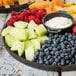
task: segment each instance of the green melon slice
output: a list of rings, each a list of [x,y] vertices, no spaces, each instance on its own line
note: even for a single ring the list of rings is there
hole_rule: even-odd
[[[38,36],[42,36],[47,34],[47,29],[43,26],[45,25],[41,24],[36,28],[35,27],[35,32],[36,32]]]
[[[40,49],[40,41],[38,39],[35,39],[31,40],[31,41],[34,46],[35,52],[36,54],[36,50],[39,49]]]
[[[34,47],[31,41],[26,41],[25,44],[25,55],[27,61],[28,59],[30,62],[33,58],[35,53],[34,48]]]
[[[16,40],[13,36],[9,35],[6,35],[5,37],[5,41],[8,46],[11,47],[12,47],[13,43],[14,44]]]
[[[45,40],[49,40],[50,39],[46,36],[40,36],[42,37],[38,37],[38,40],[41,42],[39,43],[44,43]]]
[[[2,32],[2,36],[4,36],[10,33],[10,31],[14,28],[10,26],[6,27]]]
[[[32,22],[31,20],[29,24],[28,25],[28,29],[32,29],[33,30],[38,27],[36,23],[32,20]]]
[[[26,30],[24,29],[13,28],[11,32],[9,33],[18,40],[23,40],[21,41],[27,40],[27,34],[28,34]]]
[[[14,23],[14,25],[15,27],[25,29],[28,25],[28,23],[26,22],[20,21],[18,21]]]

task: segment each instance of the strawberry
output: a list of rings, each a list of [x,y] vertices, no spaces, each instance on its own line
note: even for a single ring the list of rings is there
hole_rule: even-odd
[[[76,25],[71,29],[73,30],[73,34],[76,34]]]

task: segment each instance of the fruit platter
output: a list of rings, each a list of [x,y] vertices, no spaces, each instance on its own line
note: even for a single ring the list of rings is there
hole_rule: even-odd
[[[12,11],[11,13],[11,17],[8,22],[3,26],[5,26],[2,31],[2,38],[4,43],[7,50],[14,58],[23,63],[26,65],[36,68],[49,71],[56,71],[60,72],[63,71],[67,71],[76,70],[76,4],[73,2],[62,3],[61,0],[57,0],[47,1],[39,0],[33,3],[28,6],[29,9],[24,9],[23,11],[19,12]]]
[[[28,0],[30,1],[26,0],[0,0],[0,13],[9,13],[14,10],[15,11],[19,11],[28,7],[28,5],[34,2],[34,0]]]

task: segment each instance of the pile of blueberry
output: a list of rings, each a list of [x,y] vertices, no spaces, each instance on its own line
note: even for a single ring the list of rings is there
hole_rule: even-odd
[[[49,40],[46,40],[45,43],[41,44],[41,49],[38,49],[35,56],[34,55],[34,59],[31,61],[38,63],[39,64],[43,64],[56,66],[60,66],[61,64],[61,66],[65,65],[76,64],[76,35],[74,35],[70,33],[66,33],[63,35],[59,34],[61,35],[57,34],[49,34]]]

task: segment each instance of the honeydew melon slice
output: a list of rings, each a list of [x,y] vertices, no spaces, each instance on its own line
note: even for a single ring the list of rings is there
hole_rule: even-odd
[[[11,51],[18,51],[18,55],[21,56],[22,56],[25,50],[24,42],[16,41],[11,48]]]
[[[25,44],[25,55],[27,61],[28,59],[30,62],[33,58],[35,53],[34,48],[34,47],[31,41],[26,41]]]
[[[27,40],[27,34],[28,34],[26,30],[25,29],[13,28],[11,32],[9,33],[18,40],[25,41],[23,40]]]
[[[32,20],[32,22],[31,20],[29,24],[28,25],[28,29],[32,29],[33,30],[38,27],[36,23]]]
[[[30,29],[26,29],[28,33],[28,39],[32,39],[37,37],[36,32],[35,34],[34,30]]]
[[[12,36],[8,34],[8,35],[5,36],[5,40],[6,44],[10,47],[13,47],[11,46],[15,43],[16,39]]]
[[[23,21],[18,21],[14,23],[14,25],[15,27],[25,29],[28,25],[28,23]]]
[[[35,51],[36,54],[36,50],[39,49],[40,49],[40,41],[38,39],[35,39],[31,40],[31,41],[34,47]]]
[[[42,36],[47,34],[47,29],[43,26],[45,25],[41,24],[36,28],[35,27],[35,32],[36,32],[38,36]]]
[[[42,37],[38,37],[38,40],[41,42],[39,43],[44,43],[45,40],[49,40],[50,39],[46,36],[40,36]]]
[[[14,28],[11,26],[9,26],[5,28],[2,32],[2,36],[4,36],[10,33],[10,31]]]

